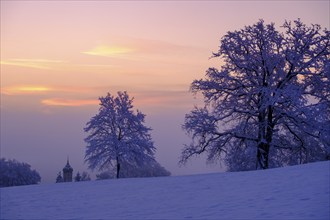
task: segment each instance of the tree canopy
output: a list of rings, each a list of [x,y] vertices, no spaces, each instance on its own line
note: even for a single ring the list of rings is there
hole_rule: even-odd
[[[192,142],[184,147],[181,157],[181,163],[185,163],[192,156],[206,152],[210,161],[223,158],[230,170],[245,170],[272,167],[323,160],[330,154],[330,58],[330,33],[326,29],[322,31],[319,25],[307,26],[299,19],[292,22],[286,21],[281,27],[285,32],[279,32],[276,28],[274,23],[268,24],[261,20],[254,24],[237,31],[232,31],[223,36],[221,40],[219,50],[213,54],[213,58],[220,58],[222,62],[220,68],[209,68],[206,72],[205,79],[195,80],[191,86],[191,91],[196,94],[200,92],[204,97],[205,107],[196,107],[186,116],[183,128],[192,138]]]
[[[147,161],[154,160],[154,156],[155,148],[150,134],[151,128],[144,126],[145,115],[139,111],[134,112],[132,103],[134,99],[130,99],[127,92],[118,92],[116,98],[109,93],[104,97],[99,97],[100,103],[99,113],[90,120],[84,130],[88,133],[88,137],[84,140],[87,144],[85,156],[85,161],[89,163],[89,168],[93,169],[106,170],[110,167],[116,167],[116,175],[119,179],[121,167],[127,164],[133,167],[139,167]]]

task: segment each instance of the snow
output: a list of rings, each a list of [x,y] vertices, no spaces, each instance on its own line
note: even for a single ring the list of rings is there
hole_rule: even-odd
[[[330,162],[326,161],[290,167],[258,171],[206,174],[202,175],[144,178],[120,179],[71,183],[48,184],[1,188],[1,219],[186,219],[318,219],[330,219],[330,194],[329,190],[330,168]]]

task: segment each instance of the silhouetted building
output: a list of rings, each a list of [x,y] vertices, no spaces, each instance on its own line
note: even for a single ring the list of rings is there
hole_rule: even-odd
[[[67,159],[67,163],[65,167],[63,169],[63,182],[72,182],[73,170],[74,169],[70,166],[69,162],[69,159]]]

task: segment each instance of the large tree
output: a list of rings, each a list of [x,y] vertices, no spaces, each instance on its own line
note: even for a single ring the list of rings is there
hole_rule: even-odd
[[[85,156],[85,161],[89,163],[89,168],[103,170],[109,169],[109,167],[116,167],[116,177],[119,178],[122,165],[128,164],[133,167],[138,167],[147,161],[154,160],[154,156],[155,148],[150,134],[151,128],[145,126],[144,123],[145,115],[138,111],[135,112],[132,105],[133,99],[130,99],[126,92],[118,92],[117,97],[115,97],[108,93],[106,97],[99,97],[100,103],[99,113],[90,120],[84,130],[88,133],[88,137],[84,140],[87,144]]]
[[[182,152],[181,162],[185,163],[191,156],[207,152],[209,160],[224,158],[230,170],[240,170],[257,168],[266,169],[270,167],[301,163],[325,159],[330,151],[330,112],[329,108],[330,104],[330,35],[328,30],[322,30],[319,25],[307,26],[299,20],[292,22],[286,21],[281,27],[285,32],[277,31],[274,24],[266,24],[262,19],[255,24],[236,31],[229,32],[222,37],[219,49],[213,56],[222,60],[220,68],[208,68],[205,79],[195,80],[190,87],[193,93],[201,92],[204,97],[205,106],[201,108],[196,108],[186,115],[183,127],[192,138],[192,143],[185,146]]]

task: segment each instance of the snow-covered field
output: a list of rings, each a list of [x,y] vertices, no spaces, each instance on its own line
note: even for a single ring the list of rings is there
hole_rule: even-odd
[[[126,179],[39,185],[4,188],[1,189],[1,219],[318,219],[330,219],[330,213],[330,188],[329,182],[330,176],[330,161],[297,166],[260,171],[209,174],[201,175],[147,178]]]

